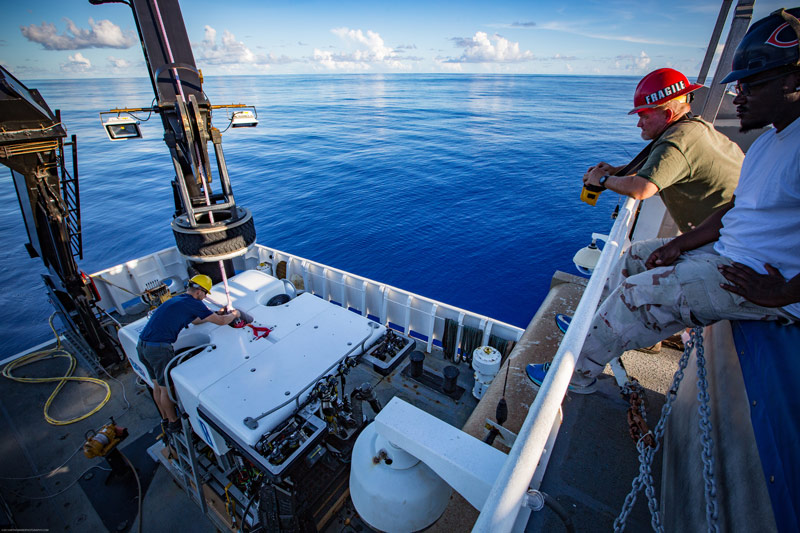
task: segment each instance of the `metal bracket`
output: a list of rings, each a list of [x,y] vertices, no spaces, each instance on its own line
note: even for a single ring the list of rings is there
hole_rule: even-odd
[[[499,436],[506,446],[513,447],[517,434],[514,433],[493,421],[489,419],[486,419],[487,430],[493,428],[499,431]]]
[[[544,508],[545,504],[545,499],[543,494],[539,491],[535,489],[529,489],[524,496],[523,501],[523,505],[528,508],[532,511],[536,512],[540,511]]]

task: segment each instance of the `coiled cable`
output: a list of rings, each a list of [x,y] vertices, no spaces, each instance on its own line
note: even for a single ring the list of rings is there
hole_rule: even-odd
[[[111,396],[111,389],[107,382],[97,378],[76,376],[72,375],[77,365],[77,361],[73,355],[63,348],[60,338],[54,327],[53,322],[55,311],[50,317],[48,321],[51,329],[56,338],[57,344],[56,348],[33,352],[11,362],[6,365],[0,374],[4,377],[11,380],[24,383],[40,383],[57,382],[58,384],[45,403],[43,411],[45,420],[50,424],[58,426],[67,425],[83,420],[96,413],[108,402]],[[50,416],[49,410],[54,400],[63,387],[70,381],[91,383],[105,388],[106,392],[104,399],[92,410],[80,416],[64,420],[60,420]],[[63,376],[57,377],[21,377],[13,375],[13,371],[27,365],[40,361],[58,357],[63,357],[69,359],[69,368]]]

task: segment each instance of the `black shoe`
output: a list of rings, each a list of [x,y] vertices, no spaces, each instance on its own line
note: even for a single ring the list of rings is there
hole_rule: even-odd
[[[685,348],[680,334],[675,334],[666,339],[662,341],[663,346],[680,351],[684,351]]]
[[[179,433],[182,429],[182,425],[180,420],[177,420],[173,422],[169,422],[166,427],[166,430],[171,433]]]
[[[663,343],[659,342],[651,346],[639,348],[638,351],[649,354],[656,354],[660,353],[662,345],[662,344]]]

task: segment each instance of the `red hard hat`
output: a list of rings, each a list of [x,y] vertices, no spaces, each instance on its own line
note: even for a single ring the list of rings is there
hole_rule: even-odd
[[[669,68],[662,68],[645,75],[637,86],[634,96],[634,108],[627,114],[634,114],[646,109],[655,108],[675,98],[692,92],[702,87],[702,85],[690,83],[685,75],[676,70]]]

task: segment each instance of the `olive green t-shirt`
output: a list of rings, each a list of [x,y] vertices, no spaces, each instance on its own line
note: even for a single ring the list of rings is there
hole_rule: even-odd
[[[744,154],[737,145],[707,122],[697,117],[678,121],[669,127],[655,143],[647,160],[637,174],[656,185],[667,209],[682,232],[686,232],[702,222],[715,211],[730,201],[738,181]]]

